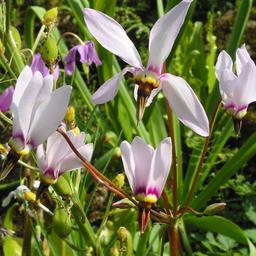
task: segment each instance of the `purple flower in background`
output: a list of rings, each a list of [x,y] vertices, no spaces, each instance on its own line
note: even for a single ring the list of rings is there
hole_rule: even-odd
[[[61,175],[65,172],[68,171],[83,167],[83,163],[81,161],[74,153],[62,135],[58,132],[54,132],[48,139],[46,148],[45,150],[43,144],[39,145],[37,149],[37,157],[41,173],[42,180],[48,184],[54,183],[58,178]],[[73,130],[65,132],[73,144],[79,152],[81,154],[90,162],[92,156],[93,150],[93,143],[87,144],[84,143],[85,139],[85,133],[82,132],[77,135],[75,135]]]
[[[223,104],[225,109],[232,115],[234,119],[240,120],[246,115],[247,111],[248,105],[256,100],[256,68],[255,64],[249,55],[246,49],[245,44],[241,48],[237,49],[236,54],[236,73],[233,72],[233,62],[231,58],[226,51],[221,51],[218,57],[217,62],[215,67],[216,71],[216,76],[219,82],[219,86]]]
[[[13,96],[13,99],[11,107],[13,114],[13,130],[12,139],[9,144],[15,152],[19,154],[26,153],[31,146],[34,148],[43,143],[56,129],[64,118],[68,104],[72,87],[68,86],[63,86],[52,92],[53,86],[53,75],[46,75],[44,78],[38,70],[33,74],[31,67],[26,66],[21,73],[18,78]]]
[[[0,94],[0,111],[4,113],[5,112],[9,110],[7,109],[9,109],[12,102],[12,99],[14,90],[13,86],[11,86],[7,88],[1,93],[3,94]]]
[[[128,179],[131,188],[137,200],[142,202],[149,203],[155,203],[161,195],[167,179],[171,165],[172,159],[172,147],[171,140],[169,137],[163,140],[155,150],[154,150],[152,146],[146,144],[141,137],[136,136],[130,145],[127,141],[123,141],[120,146],[125,173]]]
[[[107,81],[96,91],[92,97],[92,101],[96,104],[102,104],[111,100],[117,94],[122,77],[128,72],[134,74],[135,86],[134,94],[138,105],[137,112],[137,119],[141,121],[146,106],[150,105],[155,95],[162,89],[171,107],[174,111],[181,122],[200,135],[205,136],[209,136],[209,125],[207,116],[199,100],[191,88],[185,80],[180,77],[166,73],[162,74],[163,64],[168,56],[183,23],[192,0],[183,0],[177,5],[163,16],[156,22],[151,30],[149,40],[149,57],[147,67],[143,66],[139,53],[120,24],[110,17],[103,13],[89,8],[84,8],[84,13],[85,21],[90,32],[102,46],[116,55],[132,67],[125,68],[119,73]]]
[[[49,68],[45,65],[45,63],[42,58],[40,53],[35,53],[32,60],[31,66],[30,66],[33,73],[33,74],[37,71],[41,72],[41,73],[43,76],[44,77],[50,74]],[[59,66],[57,65],[55,65],[53,75],[55,80],[58,80],[59,74]]]
[[[93,63],[97,65],[101,65],[101,62],[98,56],[94,46],[93,42],[89,41],[84,44],[77,45],[70,49],[68,54],[65,58],[64,60],[65,62],[65,70],[68,75],[72,75],[76,65],[76,61],[78,54],[80,57],[80,62],[85,64],[90,65]]]

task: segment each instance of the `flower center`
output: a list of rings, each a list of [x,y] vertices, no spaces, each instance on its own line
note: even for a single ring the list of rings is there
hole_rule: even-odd
[[[138,201],[153,204],[154,202],[155,204],[158,199],[160,195],[159,196],[159,191],[155,188],[149,187],[151,188],[141,187],[140,187],[135,190],[135,197]]]
[[[149,91],[149,95],[153,89],[155,89],[159,87],[159,76],[155,73],[151,71],[145,70],[147,71],[143,71],[139,70],[134,76],[135,83],[139,85],[139,88],[145,90],[145,91]]]

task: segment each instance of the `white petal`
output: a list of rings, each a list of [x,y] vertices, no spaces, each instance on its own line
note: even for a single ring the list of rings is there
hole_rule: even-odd
[[[149,43],[149,53],[148,68],[155,70],[160,74],[162,67],[162,65],[168,56],[171,50],[177,36],[183,23],[190,5],[192,1],[188,0],[184,0],[177,5],[168,12],[156,22],[151,30],[150,34]]]
[[[149,184],[148,181],[149,181],[149,177],[154,150],[153,147],[145,143],[143,139],[137,136],[136,136],[132,142],[131,145],[131,149],[134,157],[135,165],[135,189],[141,188],[143,187],[147,188]]]
[[[84,8],[84,14],[85,22],[90,32],[103,47],[110,51],[124,60],[124,61],[132,66],[139,68],[142,68],[142,64],[141,61],[140,56],[131,40],[129,38],[124,30],[121,25],[112,18],[105,14],[101,12],[88,8]]]
[[[205,137],[209,135],[209,125],[207,116],[200,102],[194,92],[184,79],[170,74],[164,74],[161,78],[161,82],[164,93],[171,107],[176,114],[179,120],[185,125],[200,135]]]
[[[57,129],[64,117],[67,108],[72,87],[68,86],[63,86],[52,93],[50,97],[43,102],[38,108],[36,112],[29,132],[31,141],[34,147],[40,144]]]
[[[252,102],[256,101],[256,67],[253,61],[251,60],[246,63],[246,64],[242,66],[242,69],[236,83],[237,84],[235,88],[234,89],[234,102],[238,105],[249,104]]]
[[[70,171],[75,169],[84,167],[83,163],[82,162],[76,155],[72,150],[72,153],[68,154],[64,159],[62,159],[59,166],[60,174],[66,171]],[[89,144],[83,145],[82,147],[78,148],[77,149],[81,155],[85,157],[88,161],[90,161],[92,156],[93,150],[93,144],[91,143]],[[69,145],[68,146],[69,148]]]
[[[149,187],[152,188],[156,188],[160,196],[162,192],[164,187],[170,170],[172,159],[172,146],[171,139],[168,137],[161,141],[161,142],[156,149],[154,153],[154,157],[153,157],[150,176],[149,183]]]
[[[37,103],[38,105],[46,99],[51,94],[53,87],[54,84],[53,77],[52,75],[48,75],[43,78],[43,85],[41,89],[37,98]]]
[[[223,52],[222,50],[218,56],[217,61],[215,67],[215,71],[217,79],[220,81],[224,70],[228,70],[232,72],[233,62],[231,58],[227,52],[223,50]]]
[[[120,146],[121,151],[121,155],[123,163],[124,169],[126,175],[131,188],[134,194],[135,184],[135,164],[133,154],[131,149],[131,145],[126,141],[123,141]]]
[[[43,144],[42,144],[38,146],[36,152],[36,154],[40,170],[46,169],[45,168],[47,165],[45,157],[45,153]]]
[[[16,83],[15,90],[13,96],[13,104],[14,102],[17,106],[19,103],[20,99],[22,96],[24,92],[32,77],[32,71],[30,67],[28,66],[26,66],[22,71],[19,76]]]
[[[17,104],[18,111],[17,115],[19,116],[15,115],[15,118],[18,117],[21,128],[22,132],[26,139],[31,122],[31,118],[33,115],[34,108],[36,104],[37,97],[41,88],[42,88],[43,82],[43,78],[41,73],[39,72],[35,72],[35,73],[26,87],[21,98],[20,98],[18,106]],[[15,104],[13,101],[12,108],[13,110]]]
[[[247,63],[249,62],[247,61],[252,61],[252,60],[244,44],[242,47],[237,49],[236,54],[236,64],[237,74],[239,75],[241,72],[243,66]]]
[[[124,68],[121,72],[117,74],[113,77],[108,80],[102,85],[100,87],[92,96],[92,102],[95,104],[103,104],[109,101],[116,96],[117,93],[120,85],[120,82],[123,76],[128,72],[132,72],[133,69],[131,68]]]

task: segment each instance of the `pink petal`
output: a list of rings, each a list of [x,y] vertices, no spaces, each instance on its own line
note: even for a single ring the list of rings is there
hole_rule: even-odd
[[[182,26],[188,10],[190,5],[192,1],[190,0],[184,0],[177,5],[168,12],[156,22],[151,30],[150,34],[149,43],[149,53],[148,68],[152,70],[156,70],[160,75],[162,67],[164,62],[168,56],[171,50],[177,36]]]
[[[237,74],[239,75],[241,72],[243,67],[248,61],[252,61],[252,60],[245,46],[245,43],[242,47],[237,49],[236,54],[236,64]]]
[[[164,74],[161,78],[161,84],[165,95],[171,107],[176,114],[179,120],[185,125],[200,135],[205,137],[209,136],[209,125],[207,116],[200,102],[195,94],[191,88],[183,78],[168,74]]]
[[[106,81],[92,96],[92,102],[95,104],[103,104],[109,101],[116,96],[117,93],[120,85],[120,82],[123,76],[128,72],[132,72],[133,69],[131,68],[124,68],[121,72],[117,74],[113,77]]]
[[[141,60],[138,52],[134,45],[125,32],[121,25],[112,18],[105,14],[101,12],[88,8],[84,8],[84,14],[85,22],[90,32],[102,46],[111,52],[120,57],[124,61],[132,66],[139,68],[142,68]]]
[[[155,150],[150,173],[149,183],[149,187],[151,188],[155,188],[159,194],[160,197],[164,187],[170,170],[172,159],[172,146],[171,139],[168,137],[161,141],[161,142]]]
[[[223,50],[223,52],[222,50],[218,56],[217,61],[215,67],[215,71],[217,79],[220,81],[222,75],[224,70],[228,70],[228,71],[232,72],[233,62],[231,58],[227,52]]]

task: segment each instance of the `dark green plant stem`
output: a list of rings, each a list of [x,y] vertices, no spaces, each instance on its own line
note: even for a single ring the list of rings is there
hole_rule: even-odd
[[[5,32],[5,36],[8,36],[10,30],[11,18],[12,2],[12,0],[7,0],[6,3],[6,22],[5,26],[6,30]]]
[[[219,108],[221,103],[221,99],[220,97],[216,105],[213,113],[211,117],[209,128],[210,132],[210,134],[209,136],[205,138],[204,147],[203,147],[199,163],[196,170],[196,173],[193,180],[191,188],[187,197],[184,204],[183,209],[189,208],[188,207],[194,193],[195,188],[197,184],[199,177],[204,161],[208,148],[209,143],[213,128],[218,111]]]
[[[4,65],[4,67],[14,79],[17,79],[17,77],[11,68],[9,64],[7,59],[4,54],[1,54],[0,57],[1,60],[3,65]]]
[[[22,252],[22,256],[30,256],[31,254],[31,239],[32,235],[30,223],[30,217],[27,211],[26,210],[25,215],[24,228],[23,243]]]

